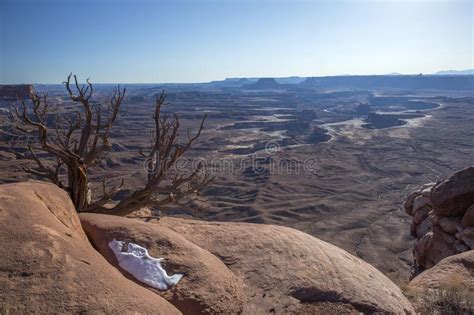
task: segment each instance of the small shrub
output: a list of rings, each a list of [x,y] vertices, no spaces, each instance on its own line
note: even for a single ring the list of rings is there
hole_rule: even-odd
[[[425,290],[410,290],[406,293],[417,307],[418,311],[422,314],[441,314],[466,315],[474,314],[474,292],[470,288],[466,286],[461,276],[453,276],[451,279],[441,284],[436,288]]]

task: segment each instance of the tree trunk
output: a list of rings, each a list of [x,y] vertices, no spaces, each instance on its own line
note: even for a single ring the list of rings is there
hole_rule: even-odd
[[[84,211],[90,203],[91,199],[91,192],[89,188],[89,182],[86,174],[86,166],[78,162],[74,161],[72,166],[68,168],[68,179],[69,189],[70,195],[75,207],[78,212]]]

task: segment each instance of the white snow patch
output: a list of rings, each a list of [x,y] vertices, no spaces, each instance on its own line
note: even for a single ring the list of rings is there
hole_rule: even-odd
[[[108,245],[114,253],[121,268],[131,274],[139,281],[159,290],[168,290],[177,284],[183,276],[183,274],[175,274],[169,277],[161,265],[161,263],[165,258],[154,258],[149,255],[147,249],[136,244],[132,243],[128,243],[127,251],[122,251],[126,242],[114,240],[108,243]]]

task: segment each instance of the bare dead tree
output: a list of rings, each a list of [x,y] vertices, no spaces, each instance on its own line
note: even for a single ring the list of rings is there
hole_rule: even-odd
[[[162,108],[165,104],[166,96],[163,90],[156,101],[154,116],[155,129],[151,136],[151,144],[147,151],[140,150],[140,153],[145,159],[148,172],[147,181],[143,188],[136,190],[128,197],[122,200],[112,208],[100,207],[96,206],[90,209],[91,212],[112,213],[119,215],[126,215],[144,207],[155,206],[161,206],[172,203],[179,204],[179,201],[184,197],[197,192],[210,183],[213,179],[207,173],[203,172],[202,165],[199,165],[188,174],[184,174],[178,171],[176,167],[178,159],[186,153],[197,140],[201,134],[204,125],[205,117],[202,119],[197,133],[192,137],[188,131],[186,140],[181,143],[179,141],[179,136],[180,122],[178,116],[174,113],[172,119],[161,113]]]
[[[55,121],[53,129],[48,121],[51,115],[51,109],[46,95],[40,96],[35,93],[30,94],[31,105],[23,101],[21,108],[15,108],[15,120],[17,129],[26,133],[36,135],[39,143],[38,147],[28,144],[27,146],[31,157],[37,164],[37,168],[25,168],[25,171],[48,179],[60,187],[68,191],[77,210],[82,211],[86,210],[90,203],[89,179],[87,175],[88,168],[94,166],[110,148],[109,133],[112,126],[117,117],[118,111],[125,94],[125,89],[121,90],[119,87],[115,90],[108,109],[109,114],[107,119],[103,120],[101,116],[101,107],[91,105],[91,99],[93,92],[93,86],[87,79],[87,85],[80,85],[75,75],[74,82],[75,94],[71,85],[71,73],[64,84],[71,100],[81,106],[72,113],[54,115]],[[36,151],[48,152],[56,161],[54,166],[48,166],[37,156]],[[62,183],[59,176],[62,166],[66,167],[67,177],[67,184]]]
[[[112,127],[117,118],[126,90],[117,86],[109,103],[106,118],[102,118],[101,105],[92,105],[93,85],[86,79],[87,85],[79,85],[76,75],[71,85],[71,73],[64,83],[70,99],[80,107],[75,111],[64,113],[53,113],[45,95],[41,97],[35,93],[31,93],[30,104],[22,101],[22,106],[15,109],[14,117],[17,130],[35,135],[38,143],[34,146],[28,143],[29,158],[36,162],[36,168],[24,168],[27,172],[49,180],[68,192],[78,212],[96,212],[120,215],[125,215],[146,206],[160,206],[169,203],[178,203],[180,199],[199,190],[210,182],[211,178],[199,167],[186,175],[175,171],[174,167],[181,156],[194,144],[202,133],[205,116],[201,122],[198,133],[191,137],[189,133],[186,141],[179,143],[179,131],[180,123],[176,113],[173,119],[161,115],[161,110],[165,102],[165,95],[163,91],[156,100],[154,117],[155,127],[148,153],[140,151],[141,155],[145,157],[152,170],[148,173],[146,185],[114,205],[108,204],[117,193],[122,189],[124,181],[108,190],[106,182],[102,181],[103,191],[102,197],[92,201],[88,172],[89,168],[96,166],[104,157],[111,147],[109,136]],[[46,162],[37,154],[38,150],[53,157],[54,163]],[[54,119],[53,127],[49,122],[52,115]],[[60,176],[63,171],[66,176]],[[62,177],[66,177],[65,183]]]

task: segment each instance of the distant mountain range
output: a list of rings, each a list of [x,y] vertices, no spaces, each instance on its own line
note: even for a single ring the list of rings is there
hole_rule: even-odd
[[[427,75],[474,75],[474,69],[468,69],[464,70],[446,70],[440,71],[430,74],[424,74]],[[385,75],[399,75],[397,76],[404,75],[416,75],[414,74],[405,74],[396,72],[392,72]]]
[[[268,90],[312,88],[333,89],[361,89],[384,88],[406,89],[413,90],[421,89],[460,90],[474,90],[474,75],[469,73],[470,69],[465,71],[441,71],[436,74],[419,74],[405,75],[393,73],[389,75],[358,75],[336,76],[312,77],[303,78],[301,77],[276,78],[261,78],[254,82],[255,78],[237,78],[227,79],[223,81],[213,81],[208,85],[219,88],[241,88],[247,90]]]
[[[355,76],[349,76],[317,77],[307,78],[300,86],[307,86],[331,89],[335,88],[354,89],[392,88],[399,89],[415,90],[422,89],[447,90],[474,90],[474,75],[419,75],[377,75]]]
[[[227,82],[229,84],[248,84],[257,82],[262,77],[247,77],[245,78],[227,78],[223,81],[212,81],[211,83],[223,82]],[[275,81],[280,84],[297,84],[304,81],[309,77],[291,76],[289,77],[274,77]],[[474,69],[468,69],[464,70],[446,70],[435,72],[437,73],[425,74],[426,75],[474,75]],[[341,75],[321,76],[324,77],[338,77],[361,76],[410,76],[417,75],[420,73],[412,74],[406,74],[395,72],[381,75],[363,75],[345,74]]]
[[[433,74],[436,75],[474,75],[474,69],[469,69],[465,70],[451,70],[439,71]]]

